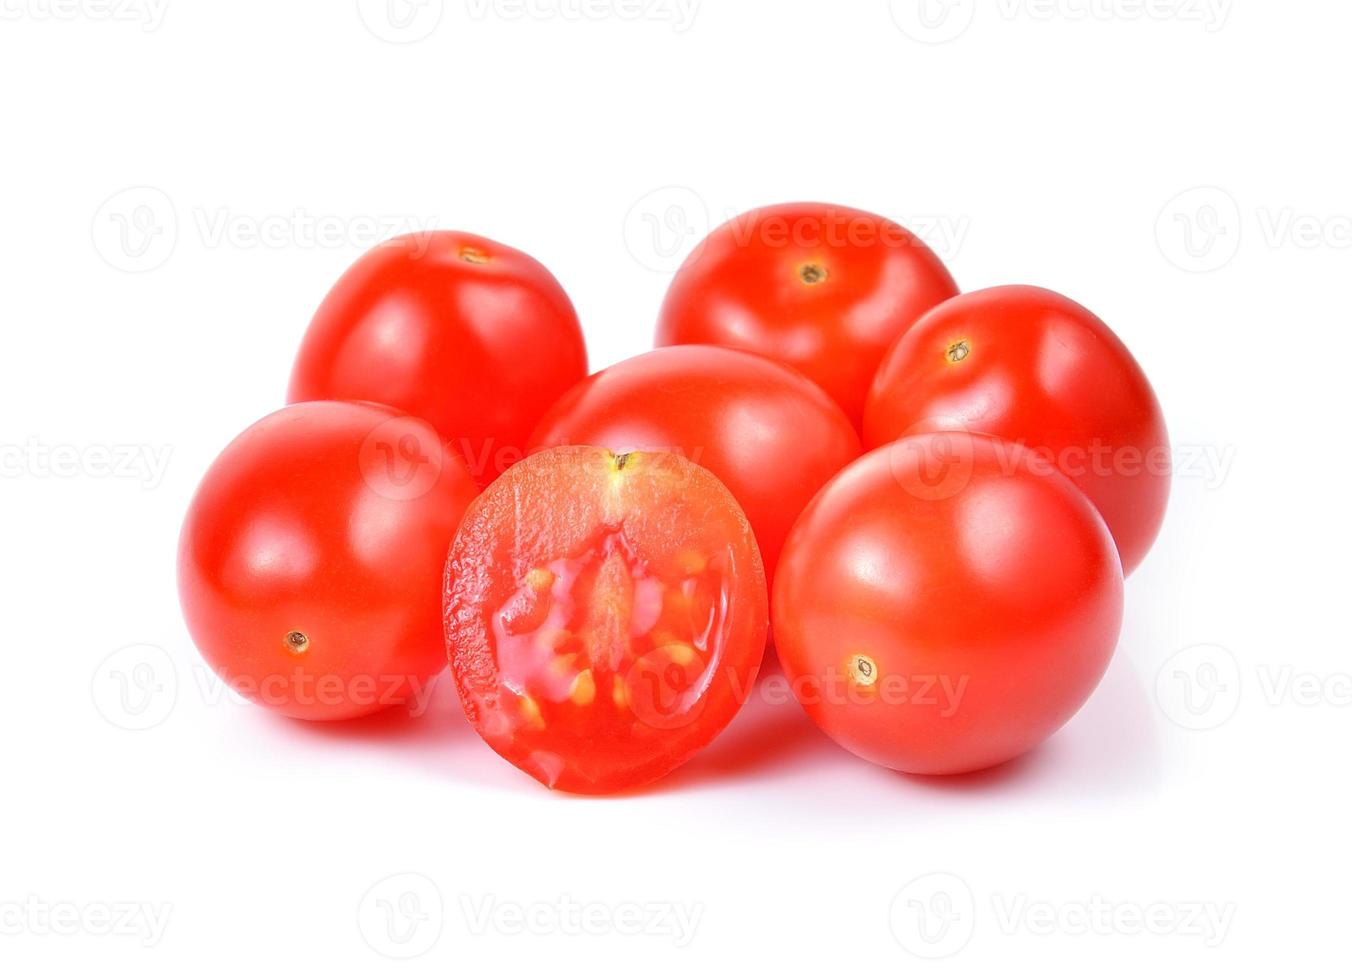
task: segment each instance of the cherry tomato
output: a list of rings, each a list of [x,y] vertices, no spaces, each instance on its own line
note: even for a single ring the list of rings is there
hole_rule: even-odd
[[[894,222],[863,211],[826,204],[785,204],[748,212],[715,230],[688,258],[671,283],[660,314],[657,345],[711,343],[757,352],[799,369],[835,399],[856,427],[860,426],[865,398],[881,357],[893,341],[930,308],[956,294],[958,288],[940,260],[922,241]]]
[[[484,238],[458,232],[444,231],[396,238],[373,249],[347,270],[323,301],[304,338],[291,376],[289,402],[328,399],[373,401],[389,405],[430,422],[465,460],[482,486],[521,457],[525,440],[543,411],[588,371],[585,345],[576,313],[564,290],[544,266],[526,254]]]
[[[1054,471],[1039,472],[1028,453],[1012,443],[961,433],[929,433],[905,439],[868,454],[833,479],[807,508],[786,543],[774,591],[773,624],[779,655],[796,695],[816,722],[841,745],[870,762],[911,773],[942,774],[981,769],[1013,758],[1039,744],[1072,716],[1097,685],[1115,648],[1122,620],[1123,579],[1114,544],[1099,514],[1070,481]]]
[[[368,714],[391,704],[425,700],[429,681],[445,666],[440,619],[440,593],[445,554],[459,520],[478,490],[459,456],[444,450],[437,434],[428,424],[375,404],[312,402],[289,407],[260,420],[235,439],[209,468],[189,508],[179,543],[178,576],[181,605],[193,639],[210,666],[239,693],[284,715],[304,719],[342,719]]]
[[[609,793],[648,783],[682,764],[725,726],[751,691],[769,620],[764,574],[751,530],[731,494],[708,471],[672,453],[616,454],[598,448],[560,447],[529,456],[489,487],[469,510],[456,536],[447,563],[445,617],[447,645],[462,704],[479,733],[497,753],[547,786],[576,793]]]
[[[865,418],[865,442],[870,448],[923,429],[954,428],[988,433],[1023,444],[1073,480],[1101,512],[1116,542],[1127,574],[1139,565],[1156,537],[1164,517],[1170,486],[1169,440],[1160,405],[1143,371],[1117,336],[1092,312],[1053,291],[1027,286],[1004,286],[973,292],[944,303],[922,318],[887,354],[872,387]]]
[[[815,385],[795,371],[759,356],[724,348],[696,345],[655,350],[607,368],[575,386],[548,412],[531,438],[531,446],[592,445],[617,451],[660,450],[676,452],[707,468],[725,484],[745,511],[755,533],[768,574],[773,572],[785,536],[797,516],[822,484],[861,453],[858,436],[840,409]]]

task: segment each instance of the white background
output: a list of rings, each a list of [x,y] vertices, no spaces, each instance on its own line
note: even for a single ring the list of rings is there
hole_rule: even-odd
[[[917,3],[430,0],[397,29],[383,1],[319,3],[0,0],[0,593],[7,629],[0,697],[0,972],[7,976],[505,976],[908,975],[1134,976],[1235,970],[1319,974],[1346,950],[1348,891],[1347,384],[1352,211],[1346,48],[1352,9],[1320,0],[1017,0]],[[203,669],[178,615],[173,566],[178,523],[199,475],[233,434],[281,403],[291,357],[310,314],[338,273],[380,236],[430,225],[473,230],[532,252],[555,272],[577,302],[597,368],[645,349],[670,271],[710,223],[759,204],[817,198],[879,211],[923,231],[967,288],[1021,280],[1057,288],[1095,309],[1125,338],[1155,382],[1180,454],[1170,514],[1157,548],[1128,585],[1126,626],[1112,670],[1086,708],[1039,752],[996,771],[962,779],[914,779],[872,767],[835,748],[792,703],[754,702],[707,752],[651,791],[618,800],[553,796],[490,753],[444,696],[427,718],[306,727],[232,701]]]

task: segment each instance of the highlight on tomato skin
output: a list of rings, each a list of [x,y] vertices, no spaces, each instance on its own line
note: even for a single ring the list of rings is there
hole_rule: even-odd
[[[831,738],[863,759],[907,773],[939,775],[974,771],[1013,759],[1046,740],[1079,709],[1098,684],[1116,647],[1123,617],[1123,575],[1112,537],[1097,510],[1067,478],[1012,442],[960,432],[934,432],[909,437],[866,454],[831,481],[806,509],[786,543],[774,591],[773,628],[781,662],[804,709]]]
[[[564,391],[587,375],[587,351],[577,313],[562,286],[544,265],[526,253],[481,236],[455,231],[427,231],[393,238],[368,251],[344,272],[322,301],[304,335],[289,381],[288,403],[326,399],[378,402],[428,421],[465,460],[480,487],[524,456],[526,438],[539,417]]]
[[[661,306],[656,334],[656,345],[715,344],[761,354],[801,371],[838,403],[857,430],[861,425],[865,399],[879,363],[889,346],[929,309],[957,294],[957,285],[942,261],[921,239],[893,220],[858,209],[828,203],[788,203],[753,209],[721,225],[700,242],[675,275]]]
[[[455,536],[446,564],[444,621],[447,652],[463,706],[479,734],[501,756],[548,787],[575,793],[600,794],[632,789],[662,777],[687,760],[723,729],[750,694],[765,643],[769,614],[764,571],[751,528],[731,494],[711,473],[675,454],[656,452],[620,454],[593,447],[557,447],[533,454],[492,484],[468,510]]]
[[[1116,542],[1127,575],[1146,557],[1163,524],[1171,483],[1170,444],[1162,409],[1147,377],[1127,347],[1097,315],[1067,297],[1037,286],[999,286],[967,293],[934,307],[897,341],[883,359],[869,394],[864,421],[865,443],[870,449],[918,431],[941,429],[983,432],[1021,444],[1041,455],[1079,486],[1102,514]]]
[[[530,439],[531,447],[577,444],[600,446],[616,451],[657,450],[677,452],[712,471],[732,493],[751,521],[771,584],[783,540],[802,509],[827,480],[863,452],[858,436],[847,417],[825,392],[799,372],[766,357],[728,348],[694,344],[656,349],[605,368],[571,388],[544,416]]]
[[[286,407],[249,427],[223,450],[204,475],[186,514],[179,541],[178,578],[180,602],[190,634],[207,663],[239,694],[280,714],[304,720],[346,720],[403,704],[425,707],[432,680],[445,668],[440,618],[440,591],[446,546],[477,489],[464,463],[428,424],[381,405],[340,402],[306,402]]]

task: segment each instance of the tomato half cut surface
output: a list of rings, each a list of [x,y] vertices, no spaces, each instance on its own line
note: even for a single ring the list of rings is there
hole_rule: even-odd
[[[675,454],[638,452],[616,455],[604,449],[574,446],[543,450],[511,468],[470,507],[457,533],[447,562],[445,620],[448,651],[461,700],[473,725],[496,752],[547,786],[575,793],[610,793],[646,784],[681,765],[725,727],[750,692],[766,640],[768,604],[764,571],[750,525],[730,493],[710,472]]]

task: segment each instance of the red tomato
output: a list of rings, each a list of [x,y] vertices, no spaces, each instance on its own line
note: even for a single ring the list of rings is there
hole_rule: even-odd
[[[1122,625],[1123,579],[1116,551],[1102,518],[1074,485],[1056,472],[1037,472],[1019,446],[986,437],[952,432],[914,436],[870,453],[838,475],[811,503],[786,542],[774,593],[774,631],[781,661],[798,697],[814,720],[841,745],[870,762],[911,773],[940,774],[976,770],[1011,759],[1039,744],[1070,718],[1091,693],[1108,665]]]
[[[546,415],[531,438],[531,446],[594,445],[615,451],[660,450],[676,452],[707,468],[724,483],[744,509],[756,535],[767,572],[772,575],[785,535],[807,502],[828,479],[861,453],[859,440],[849,421],[825,393],[798,373],[762,357],[723,348],[697,345],[654,350],[606,369],[575,386]]]
[[[898,224],[867,212],[825,204],[787,204],[750,211],[715,230],[688,258],[673,280],[660,313],[657,345],[712,343],[760,353],[799,369],[835,399],[856,427],[860,425],[865,397],[880,360],[889,345],[927,310],[957,293],[957,286],[940,260],[924,243]]]
[[[765,578],[752,533],[734,498],[709,472],[672,453],[632,453],[618,456],[598,448],[561,447],[530,456],[489,487],[467,513],[452,546],[446,572],[445,628],[452,668],[466,713],[483,738],[504,758],[549,787],[579,793],[607,793],[645,784],[677,768],[724,727],[750,692],[764,646],[768,617]]]
[[[1162,524],[1170,486],[1169,442],[1161,408],[1143,371],[1116,335],[1090,311],[1053,291],[1027,286],[1004,286],[973,292],[944,303],[922,318],[887,354],[872,387],[865,418],[865,442],[870,448],[924,429],[958,429],[983,432],[1021,443],[1074,481],[1101,512],[1116,542],[1127,574],[1145,557]]]
[[[368,252],[341,277],[320,306],[304,337],[291,377],[288,402],[328,399],[373,401],[393,406],[431,423],[466,460],[481,486],[521,458],[524,443],[537,419],[567,388],[587,375],[586,347],[576,313],[564,290],[544,266],[526,254],[484,238],[458,232],[446,231],[396,238]]]
[[[477,490],[460,457],[445,450],[431,426],[380,405],[317,401],[292,406],[264,418],[235,439],[209,468],[189,508],[180,539],[178,566],[180,600],[192,638],[212,668],[240,693],[287,716],[305,719],[343,719],[368,714],[391,704],[425,700],[429,681],[444,667],[439,594],[446,550],[463,513]]]

